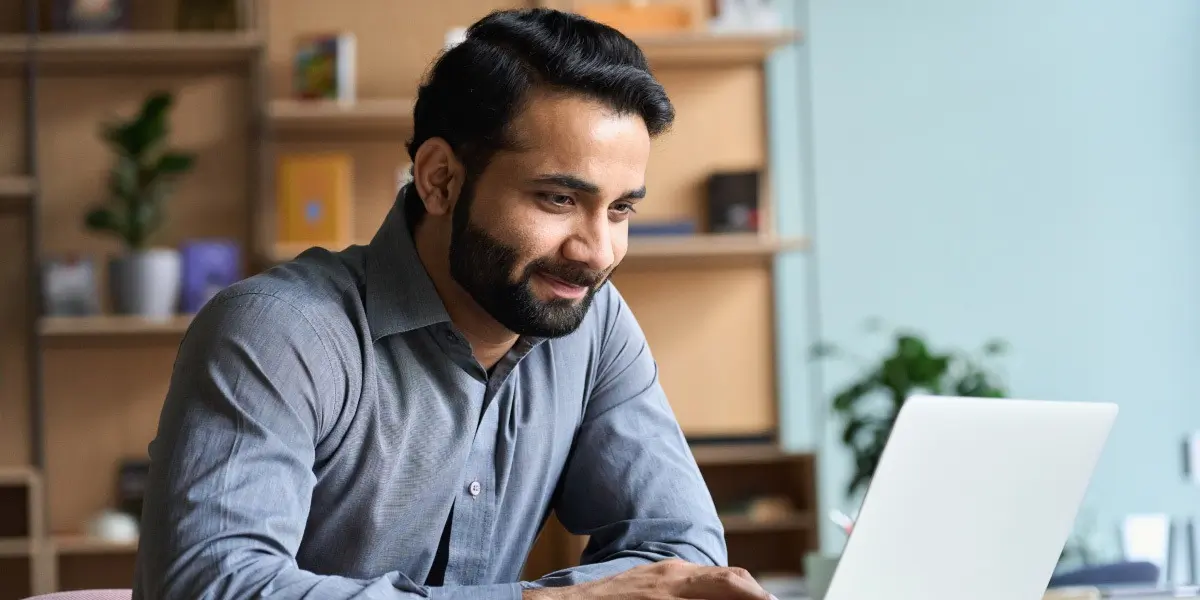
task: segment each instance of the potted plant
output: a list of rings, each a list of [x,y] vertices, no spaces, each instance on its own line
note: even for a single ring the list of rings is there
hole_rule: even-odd
[[[915,394],[925,394],[999,398],[1007,395],[1004,385],[995,371],[989,368],[987,360],[1003,355],[1007,347],[1002,340],[992,340],[984,344],[980,352],[934,351],[919,333],[902,330],[894,333],[891,349],[877,360],[867,363],[859,376],[837,391],[832,400],[832,412],[842,418],[842,441],[853,455],[854,471],[845,492],[852,498],[870,482],[898,413],[908,397]],[[829,342],[815,344],[811,352],[816,360],[849,356],[842,350]]]
[[[173,102],[172,94],[157,91],[145,99],[139,112],[129,120],[120,120],[104,125],[101,130],[102,138],[114,153],[114,162],[109,174],[106,199],[86,213],[85,224],[88,230],[119,238],[125,251],[109,260],[109,283],[114,313],[163,318],[174,314],[180,293],[180,256],[176,249],[153,245],[154,237],[163,224],[166,216],[166,203],[178,178],[192,169],[195,155],[168,147],[169,124],[168,119]]]

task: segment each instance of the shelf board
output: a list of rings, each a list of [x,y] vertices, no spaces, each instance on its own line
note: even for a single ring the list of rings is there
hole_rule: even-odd
[[[767,532],[803,531],[811,528],[816,524],[812,515],[803,512],[778,518],[766,519],[755,519],[748,516],[738,515],[725,515],[721,517],[722,524],[727,534],[738,534]]]
[[[774,237],[755,234],[701,234],[681,236],[630,236],[629,248],[622,264],[633,264],[647,262],[667,261],[676,259],[693,260],[740,258],[769,258],[779,253],[806,249],[808,245],[806,238],[796,237]],[[277,244],[271,252],[270,260],[276,263],[289,261],[310,246],[306,244]]]
[[[132,554],[137,552],[138,541],[124,542],[118,542],[105,540],[82,534],[73,534],[71,535],[56,535],[51,537],[51,544],[56,554],[61,555]]]
[[[39,324],[41,336],[53,337],[104,336],[129,335],[180,334],[185,332],[192,319],[191,315],[180,315],[164,319],[151,319],[143,317],[118,315],[98,315],[92,316],[71,317],[67,316],[43,317]]]
[[[652,66],[700,66],[750,64],[764,61],[773,51],[785,45],[801,40],[802,36],[797,30],[786,29],[777,31],[753,32],[705,32],[674,34],[641,34],[630,36],[640,47]]]
[[[406,133],[412,129],[412,116],[413,100],[406,98],[372,98],[349,103],[326,100],[277,99],[269,102],[268,117],[275,130],[289,132],[308,132],[350,134]]]
[[[769,257],[779,253],[807,248],[807,240],[799,237],[777,237],[754,234],[699,234],[683,236],[630,236],[629,247],[625,260],[670,259],[678,258],[687,259],[749,257]]]
[[[0,467],[0,487],[16,487],[14,486],[28,487],[36,484],[39,480],[39,475],[34,469],[27,467]]]
[[[27,538],[0,538],[0,558],[18,558],[30,556],[33,552],[33,543],[31,539]]]
[[[776,444],[700,444],[691,446],[693,456],[700,467],[776,464],[795,459],[799,455],[784,453]]]
[[[247,63],[263,48],[262,37],[254,33],[241,31],[216,32],[140,31],[86,34],[46,33],[33,37],[23,34],[0,34],[0,63],[21,63],[28,59],[31,45],[39,66],[66,67],[113,66],[145,67],[152,66],[218,66]]]
[[[30,209],[35,189],[35,184],[33,178],[22,176],[0,176],[0,215],[7,214],[23,214]]]

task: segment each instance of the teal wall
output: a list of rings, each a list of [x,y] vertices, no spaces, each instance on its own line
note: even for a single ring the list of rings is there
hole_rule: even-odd
[[[851,372],[832,366],[818,369],[805,362],[805,347],[821,335],[868,354],[879,347],[860,328],[867,317],[919,328],[938,343],[973,347],[992,335],[1007,338],[1014,349],[1005,369],[1014,395],[1032,398],[1118,402],[1122,411],[1085,502],[1083,517],[1097,519],[1104,549],[1112,551],[1118,516],[1141,510],[1200,515],[1200,488],[1187,485],[1180,474],[1181,436],[1200,427],[1200,67],[1200,4],[1194,0],[816,0],[778,5],[808,35],[804,45],[782,51],[769,65],[773,166],[783,230],[814,236],[815,252],[779,261],[779,347],[785,443],[794,448],[819,451],[824,508],[842,506],[847,464],[823,411],[824,399]],[[825,522],[822,535],[828,549],[840,548],[840,534]]]

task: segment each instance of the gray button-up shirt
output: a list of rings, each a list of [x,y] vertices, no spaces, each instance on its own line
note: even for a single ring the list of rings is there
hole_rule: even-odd
[[[399,201],[371,243],[335,253],[318,249],[225,289],[198,314],[182,341],[154,442],[137,565],[134,599],[312,599],[519,598],[523,588],[573,584],[613,574],[646,562],[675,557],[702,564],[726,564],[726,546],[712,500],[657,379],[657,367],[635,318],[611,283],[601,290],[580,329],[564,338],[522,339],[489,375],[451,321],[416,253]],[[570,531],[591,536],[580,566],[531,581],[519,581],[527,555],[551,509]]]

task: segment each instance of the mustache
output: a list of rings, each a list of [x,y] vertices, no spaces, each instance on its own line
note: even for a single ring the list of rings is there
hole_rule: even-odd
[[[573,264],[556,262],[549,259],[541,258],[530,264],[527,270],[527,276],[539,271],[572,285],[582,287],[593,288],[598,286],[610,276],[612,269],[598,270],[583,268]]]

